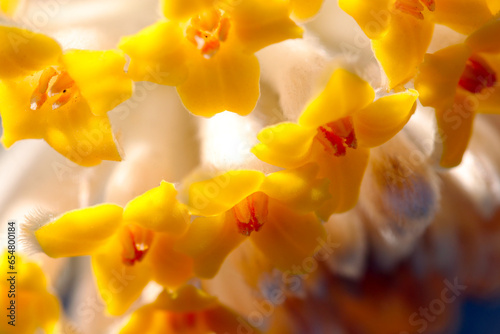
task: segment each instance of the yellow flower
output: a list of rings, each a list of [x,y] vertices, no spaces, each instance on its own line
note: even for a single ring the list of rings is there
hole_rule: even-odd
[[[356,204],[360,186],[369,156],[369,148],[381,145],[402,129],[416,108],[417,92],[413,90],[382,97],[374,102],[375,93],[368,83],[345,70],[339,68],[332,75],[324,91],[305,108],[297,123],[281,123],[264,129],[257,136],[261,142],[251,150],[258,158],[268,163],[285,168],[296,168],[311,162],[319,164],[319,177],[330,179],[329,191],[332,196],[315,212],[326,221],[332,213],[348,211]]]
[[[249,114],[255,107],[259,94],[259,63],[254,53],[264,47],[291,38],[298,38],[302,36],[302,30],[290,19],[286,0],[245,0],[232,2],[192,0],[188,1],[170,0],[163,2],[164,13],[168,21],[161,21],[130,37],[123,38],[119,47],[131,57],[128,73],[136,81],[151,81],[160,84],[177,86],[177,91],[185,107],[194,114],[209,117],[217,113],[227,110],[243,115]]]
[[[51,257],[62,257],[92,255],[92,264],[99,290],[106,304],[109,313],[115,315],[123,314],[140,295],[143,289],[151,279],[165,286],[174,288],[181,285],[192,276],[192,262],[190,258],[174,250],[172,245],[185,230],[189,222],[189,215],[186,208],[175,199],[177,193],[172,184],[163,182],[160,186],[150,190],[129,202],[124,209],[118,205],[107,204],[71,211],[38,229],[34,234],[43,251]]]
[[[193,214],[202,216],[193,220],[187,232],[177,243],[176,248],[192,257],[194,261],[194,270],[197,276],[203,278],[211,278],[216,274],[225,257],[236,247],[247,238],[251,240],[257,248],[263,252],[278,269],[287,270],[300,263],[315,252],[325,234],[323,226],[311,211],[328,197],[326,180],[316,180],[317,166],[307,165],[297,171],[282,171],[265,176],[259,171],[232,171],[208,180],[192,183],[189,188],[189,202],[190,210]]]
[[[120,332],[120,334],[131,334],[142,333],[146,334],[167,333],[190,333],[194,334],[215,333],[261,333],[258,330],[252,327],[235,312],[220,304],[216,298],[209,295],[201,290],[197,289],[191,285],[186,285],[171,294],[164,290],[153,303],[143,306],[133,313],[131,319],[127,324]]]
[[[117,149],[106,113],[131,96],[133,83],[123,71],[125,60],[123,55],[115,51],[92,51],[74,50],[63,53],[57,42],[46,36],[17,28],[0,26],[0,60],[2,64],[0,71],[0,111],[3,127],[2,143],[8,148],[18,140],[27,139],[43,139],[58,152],[74,162],[84,166],[93,166],[104,160],[120,161],[121,157]]]
[[[47,291],[47,282],[44,274],[42,270],[37,264],[29,262],[25,262],[24,258],[15,252],[13,257],[9,252],[3,252],[0,268],[3,275],[0,285],[2,292],[0,299],[0,306],[4,314],[0,323],[0,332],[6,334],[31,334],[42,328],[46,334],[53,333],[60,312],[58,299],[52,294]],[[13,281],[9,281],[12,275],[8,272],[16,272],[15,276]],[[12,314],[16,315],[15,318],[8,317]],[[7,323],[13,321],[14,326]],[[9,267],[14,265],[14,271]],[[15,288],[10,287],[13,283]],[[10,294],[14,294],[11,299]]]
[[[500,32],[500,19],[498,17],[470,35],[463,44],[454,45],[438,51],[433,54],[427,54],[418,74],[415,80],[415,86],[420,94],[420,99],[423,105],[434,107],[443,145],[443,150],[440,164],[444,167],[453,167],[459,164],[466,149],[471,135],[475,113],[500,113],[500,85],[497,80],[500,73],[500,43],[498,39]]]
[[[469,1],[453,0],[339,0],[340,7],[355,19],[361,28],[372,41],[372,45],[375,55],[382,66],[389,80],[390,89],[394,88],[405,83],[414,77],[432,38],[434,23],[440,23],[446,25],[459,32],[468,34],[492,18],[492,14],[485,0],[473,0]]]

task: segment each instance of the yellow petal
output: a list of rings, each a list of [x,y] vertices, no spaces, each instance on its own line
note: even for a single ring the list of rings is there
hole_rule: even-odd
[[[489,22],[473,33],[468,37],[465,43],[475,52],[479,52],[500,53],[500,44],[498,41],[498,37],[500,34],[500,16]]]
[[[189,187],[189,205],[191,213],[195,215],[200,215],[207,216],[221,214],[228,210],[245,198],[259,189],[265,177],[263,173],[255,171],[240,170],[242,171],[230,171],[211,179],[192,183]]]
[[[151,264],[153,277],[155,281],[164,286],[171,288],[175,288],[183,284],[194,275],[193,270],[193,262],[191,258],[184,254],[174,250],[174,245],[177,240],[178,239],[165,233],[156,233],[153,245],[147,255]]]
[[[99,292],[107,308],[107,312],[112,315],[120,315],[124,313],[140,295],[143,289],[151,279],[151,271],[150,264],[147,259],[149,254],[146,254],[144,260],[136,262],[132,265],[127,265],[123,264],[121,254],[122,246],[118,237],[113,237],[98,253],[92,256],[92,266],[96,280]]]
[[[173,20],[186,20],[193,16],[197,13],[209,9],[213,5],[215,1],[213,0],[161,0],[162,9],[163,13],[166,18]]]
[[[266,178],[262,185],[261,190],[270,197],[278,200],[296,210],[307,212],[312,211],[327,199],[331,197],[329,193],[329,181],[326,179],[317,179],[319,169],[317,165],[310,163],[300,168],[281,171],[269,174]]]
[[[252,148],[252,152],[262,161],[278,166],[286,168],[293,168],[305,164],[309,155],[311,145],[316,132],[314,129],[307,128],[294,123],[282,123],[268,127],[259,132],[257,136],[261,143]]]
[[[188,68],[186,64],[187,55],[186,50],[186,41],[181,28],[176,22],[169,22],[161,21],[144,29],[132,36],[122,38],[118,47],[131,57],[131,59],[128,69],[129,76],[135,81],[149,81],[164,85],[177,85],[184,81],[188,75]]]
[[[339,213],[347,211],[355,206],[359,196],[359,192],[364,173],[369,160],[369,149],[363,148],[349,149],[344,157],[335,157],[325,152],[320,145],[315,145],[313,153],[315,157],[314,159],[320,167],[320,176],[328,178],[330,182],[329,190],[332,198],[326,201],[316,212],[320,218],[326,221],[332,213]]]
[[[234,24],[234,30],[237,37],[245,51],[253,53],[269,45],[283,41],[287,39],[302,38],[303,29],[299,27],[289,18],[289,9],[286,1],[280,0],[253,0],[251,1],[242,1],[230,11],[231,22]]]
[[[207,326],[212,333],[246,333],[259,334],[262,332],[257,329],[253,327],[241,316],[227,308],[222,306],[217,307],[208,309],[203,312],[204,318],[206,322]]]
[[[378,146],[389,140],[401,130],[409,120],[416,107],[416,101],[418,97],[417,91],[413,90],[409,91],[382,97],[367,107],[354,114],[353,120],[356,138],[359,146],[364,147],[373,147]]]
[[[471,50],[466,46],[462,44],[458,44],[440,50],[433,54],[427,54],[424,61],[419,69],[419,73],[415,79],[415,87],[419,93],[419,99],[424,106],[431,106],[437,108],[446,108],[452,105],[454,100],[459,80],[465,68],[467,59],[471,56]]]
[[[29,110],[31,96],[38,83],[34,78],[27,78],[20,82],[10,81],[0,81],[0,100],[3,102],[0,105],[0,112],[2,123],[3,132],[2,137],[2,143],[7,149],[18,140],[27,139],[40,139],[44,137],[45,129],[45,120],[40,113],[34,114],[33,110]]]
[[[48,223],[40,228],[35,232],[35,236],[44,252],[51,257],[63,257],[89,255],[96,251],[107,242],[120,225],[122,217],[122,208],[116,205],[110,204],[103,204],[92,207],[71,211],[64,214],[53,221]]]
[[[496,0],[486,0],[488,6],[492,14],[495,15],[499,13],[500,11],[500,2],[499,2]]]
[[[78,88],[88,104],[93,114],[99,116],[104,116],[109,111],[124,101],[131,97],[133,84],[124,72],[124,68],[126,61],[123,55],[117,51],[97,51],[73,50],[65,53],[62,58],[63,63],[70,76],[75,82]]]
[[[0,64],[0,79],[11,79],[16,77],[29,75],[50,65],[57,64],[58,59],[62,52],[60,45],[52,39],[44,35],[36,33],[23,29],[11,27],[0,26]]]
[[[343,69],[337,69],[332,75],[322,93],[310,103],[302,114],[299,119],[299,124],[303,126],[311,127],[315,129],[320,126],[347,116],[355,111],[363,108],[373,101],[375,94],[373,90],[369,84],[357,76]]]
[[[392,0],[339,0],[339,4],[340,8],[353,17],[364,32],[370,39],[375,39],[381,37],[388,29],[391,19],[391,14],[389,10],[392,4]]]
[[[480,27],[493,17],[485,0],[440,0],[436,2],[434,16],[436,22],[447,26],[463,34],[469,34]]]
[[[194,262],[194,271],[196,275],[201,278],[212,278],[217,272],[228,254],[236,247],[245,240],[245,236],[237,232],[237,224],[232,224],[226,218],[226,214],[222,214],[214,217],[204,217],[196,218],[192,223],[186,234],[180,238],[176,246],[177,249],[193,258]]]
[[[257,58],[251,54],[245,54],[225,44],[221,48],[212,58],[206,59],[197,54],[189,65],[190,71],[188,78],[176,88],[186,109],[198,116],[210,117],[216,114],[227,110],[242,115],[247,115],[253,110],[259,97],[259,82],[260,70]]]
[[[443,150],[440,162],[440,166],[447,168],[455,167],[460,164],[463,155],[468,145],[469,140],[472,133],[473,122],[475,117],[474,111],[467,107],[469,105],[465,102],[469,94],[462,93],[464,94],[458,94],[455,103],[447,109],[436,109],[436,114],[438,129],[443,145]]]
[[[162,181],[160,186],[152,189],[135,198],[128,203],[125,208],[123,218],[124,221],[136,223],[148,229],[158,232],[165,232],[175,234],[182,234],[187,228],[190,217],[186,206],[178,202],[176,198],[177,192],[172,184]]]
[[[376,57],[382,66],[389,80],[389,85],[390,89],[405,83],[413,77],[417,73],[417,68],[423,60],[426,51],[430,43],[433,32],[434,25],[430,21],[417,19],[405,14],[393,15],[391,23],[387,32],[382,38],[372,41],[372,46]]]
[[[322,4],[323,4],[323,0],[291,0],[290,3],[292,11],[292,15],[299,20],[306,20],[311,18],[316,15],[321,8]]]
[[[268,219],[265,225],[257,232],[253,232],[250,237],[252,241],[269,259],[276,267],[282,270],[290,270],[294,266],[298,266],[302,269],[294,274],[298,274],[308,270],[302,267],[303,262],[310,259],[321,243],[320,242],[325,236],[324,228],[314,214],[300,214],[292,209],[287,205],[282,204],[272,199],[269,199],[269,206]]]

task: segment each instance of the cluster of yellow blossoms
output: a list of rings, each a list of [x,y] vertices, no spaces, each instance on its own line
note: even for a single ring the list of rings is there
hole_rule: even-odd
[[[94,275],[108,313],[117,316],[128,312],[150,282],[154,281],[164,289],[154,302],[136,309],[120,333],[231,333],[266,330],[254,327],[197,285],[198,279],[210,279],[216,276],[229,255],[249,239],[253,246],[249,261],[263,257],[269,266],[297,277],[309,272],[303,268],[304,260],[320,253],[327,240],[326,225],[332,215],[348,212],[357,204],[372,149],[382,145],[398,134],[409,121],[419,104],[434,108],[442,144],[440,166],[447,168],[459,165],[469,142],[475,113],[500,113],[500,37],[500,6],[497,0],[339,0],[339,7],[353,17],[371,41],[374,53],[388,79],[388,86],[375,90],[367,81],[351,71],[340,67],[331,72],[326,85],[305,107],[295,122],[281,122],[262,129],[257,135],[259,143],[250,150],[261,161],[281,169],[272,173],[243,169],[223,171],[210,178],[194,177],[180,186],[165,181],[122,206],[108,203],[85,207],[47,218],[40,224],[26,228],[44,253],[51,257],[91,256]],[[322,1],[283,0],[161,0],[163,19],[131,36],[123,37],[114,51],[65,50],[51,37],[13,26],[0,26],[0,112],[3,130],[1,141],[6,148],[23,139],[42,139],[63,156],[80,166],[91,167],[107,160],[120,162],[125,155],[113,133],[108,112],[133,96],[134,82],[146,81],[175,87],[184,107],[194,115],[208,118],[226,110],[247,117],[255,108],[260,96],[260,67],[256,52],[273,44],[303,37],[302,22],[313,17],[321,9]],[[51,333],[60,311],[54,296],[47,293],[40,269],[33,264],[21,264],[26,267],[19,284],[24,304],[38,310],[36,319],[18,319],[27,327],[19,332],[32,333],[37,326]],[[435,25],[445,26],[467,36],[463,42],[427,54]],[[341,290],[331,292],[331,298],[354,312],[360,306],[346,299]],[[16,4],[11,1],[0,1],[2,11],[11,15]],[[116,283],[116,273],[132,279],[121,285]],[[274,324],[273,330],[277,333],[287,330]],[[2,333],[12,331],[1,322]],[[376,333],[376,329],[365,328],[367,333]]]

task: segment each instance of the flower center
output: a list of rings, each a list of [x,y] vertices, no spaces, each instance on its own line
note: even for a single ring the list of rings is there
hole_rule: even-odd
[[[249,236],[253,231],[258,232],[267,220],[268,212],[268,196],[261,192],[257,192],[249,196],[234,206],[231,210],[234,216],[239,232],[244,235]]]
[[[353,125],[352,118],[349,116],[336,121],[325,124],[317,129],[318,134],[314,137],[324,146],[325,151],[338,157],[346,155],[346,149],[349,148],[357,149],[357,142]]]
[[[464,71],[461,76],[459,82],[459,86],[468,91],[472,93],[478,93],[487,88],[494,86],[496,82],[496,75],[494,71],[481,57],[477,56],[473,56],[467,60],[466,66]]]
[[[415,17],[415,18],[423,20],[424,18],[423,13],[424,9],[424,5],[430,11],[435,11],[435,0],[395,0],[395,8],[403,13],[408,14]]]
[[[39,79],[38,85],[35,89],[30,100],[30,110],[39,110],[49,98],[55,97],[52,102],[52,110],[59,108],[68,103],[77,91],[77,88],[73,80],[66,71],[54,68],[55,67],[47,67],[42,73]]]
[[[141,261],[148,251],[151,245],[154,236],[154,232],[143,228],[137,225],[129,224],[122,229],[120,233],[120,240],[123,248],[122,251],[122,262],[126,265],[132,266],[137,261]]]
[[[213,9],[191,18],[186,29],[186,38],[200,50],[204,58],[209,59],[216,54],[220,47],[220,43],[226,41],[230,27],[230,22],[226,14],[220,9]]]

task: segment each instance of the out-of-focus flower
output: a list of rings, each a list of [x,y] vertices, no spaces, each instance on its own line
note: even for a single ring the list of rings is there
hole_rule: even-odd
[[[44,274],[41,268],[35,263],[25,261],[24,257],[15,252],[14,256],[6,251],[2,253],[2,259],[0,268],[7,277],[1,280],[0,286],[3,292],[0,298],[0,304],[3,312],[7,313],[7,317],[3,316],[0,325],[0,332],[7,334],[16,333],[29,334],[37,332],[37,330],[43,329],[45,333],[53,333],[56,324],[59,318],[59,303],[57,297],[47,291],[47,282]],[[9,272],[17,272],[13,280],[9,280]],[[12,324],[7,323],[12,320]],[[13,315],[12,319],[9,315]],[[14,266],[14,271],[11,266]]]
[[[347,211],[355,205],[359,194],[359,189],[368,160],[370,148],[383,144],[403,128],[414,111],[418,93],[413,90],[382,97],[374,102],[375,93],[368,83],[357,76],[343,69],[338,69],[332,75],[324,91],[308,105],[299,118],[298,123],[281,123],[262,130],[257,136],[261,142],[251,150],[260,159],[271,164],[286,168],[295,168],[311,162],[319,164],[319,177],[327,178],[330,182],[329,190],[332,198],[326,201],[317,211],[318,215],[326,221],[332,213]]]
[[[431,41],[435,23],[446,25],[459,32],[466,34],[470,33],[492,18],[494,11],[490,11],[485,0],[464,1],[450,0],[441,1],[429,0],[340,0],[339,4],[341,8],[354,18],[365,33],[372,41],[372,45],[375,55],[383,68],[389,80],[389,88],[391,89],[404,84],[415,76],[419,64],[423,61],[424,55]]]
[[[133,313],[131,319],[127,324],[120,332],[120,334],[128,334],[143,333],[147,334],[164,333],[241,333],[245,331],[249,333],[260,333],[260,331],[252,327],[240,316],[233,311],[222,305],[218,302],[217,298],[213,297],[191,285],[185,285],[172,293],[163,291],[153,303],[143,306]]]
[[[498,38],[500,31],[500,19],[496,18],[470,35],[463,44],[453,45],[426,56],[419,73],[415,80],[415,86],[420,94],[420,99],[423,105],[435,108],[438,126],[443,144],[443,150],[440,162],[442,167],[453,167],[459,165],[466,149],[471,135],[475,113],[500,113],[500,85],[497,80],[500,73],[500,45]]]
[[[289,17],[289,12],[286,1],[278,0],[244,0],[232,2],[164,0],[163,11],[168,20],[159,22],[132,36],[123,38],[119,46],[131,57],[128,73],[136,81],[150,81],[162,84],[176,86],[178,93],[187,109],[197,115],[208,117],[227,110],[243,115],[249,114],[255,107],[259,94],[259,63],[253,53],[269,45],[290,38],[301,38],[302,30]]]
[[[169,287],[176,287],[182,284],[192,276],[191,259],[172,248],[176,240],[186,229],[190,218],[185,206],[176,201],[175,197],[177,193],[172,184],[163,182],[159,187],[152,189],[130,201],[125,208],[111,204],[102,204],[97,206],[71,211],[40,227],[34,226],[34,235],[42,250],[51,257],[60,257],[92,255],[92,263],[99,290],[107,304],[107,309],[110,314],[117,315],[124,313],[140,295],[143,289],[151,279]],[[121,275],[119,281],[116,275]]]
[[[2,12],[9,16],[13,16],[13,15],[18,7],[19,5],[20,0],[0,0],[0,12]]]
[[[132,82],[123,71],[126,59],[117,51],[96,51],[78,50],[68,51],[63,54],[61,48],[57,42],[48,37],[22,29],[10,27],[0,27],[0,58],[3,65],[0,71],[0,98],[3,102],[0,107],[3,129],[2,143],[8,148],[18,140],[42,138],[57,151],[74,162],[84,166],[98,165],[103,160],[121,161],[121,157],[114,140],[109,121],[106,113],[132,95]]]
[[[294,172],[284,171],[273,173],[266,177],[263,173],[256,171],[231,171],[211,179],[192,183],[189,187],[189,204],[192,214],[202,216],[193,220],[187,232],[179,241],[177,249],[191,256],[194,260],[194,270],[197,276],[209,279],[215,275],[226,256],[237,246],[248,238],[265,254],[276,267],[287,270],[315,252],[319,242],[325,233],[322,225],[311,211],[328,198],[327,185],[324,180],[314,180],[318,170],[311,165]]]

